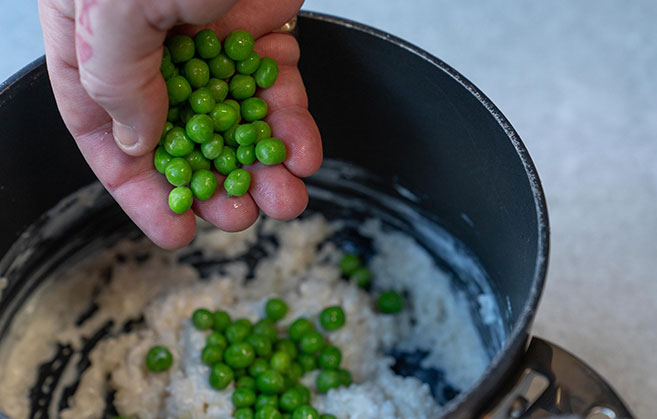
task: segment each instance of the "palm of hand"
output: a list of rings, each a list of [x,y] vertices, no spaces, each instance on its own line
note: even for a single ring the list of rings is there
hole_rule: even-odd
[[[156,244],[166,248],[176,248],[186,245],[195,235],[196,223],[193,212],[178,215],[168,209],[167,196],[171,187],[163,176],[153,168],[153,151],[166,116],[167,101],[164,82],[159,73],[162,42],[166,34],[165,30],[151,30],[144,41],[149,47],[133,60],[144,76],[121,74],[121,67],[102,80],[93,75],[104,72],[103,64],[112,66],[98,56],[98,52],[85,50],[86,45],[93,49],[93,42],[86,43],[85,37],[102,35],[102,24],[92,36],[85,32],[85,22],[93,21],[84,11],[85,0],[76,8],[65,1],[42,0],[40,6],[49,72],[60,112],[85,158],[98,178],[130,217]],[[298,11],[299,1],[285,0],[277,3],[275,8],[265,0],[243,0],[218,20],[203,26],[180,26],[176,30],[192,35],[202,28],[211,27],[222,40],[231,31],[239,28],[249,30],[256,38],[255,50],[262,56],[270,56],[279,63],[280,74],[275,85],[258,94],[268,102],[270,111],[267,120],[274,134],[285,142],[289,157],[283,165],[267,166],[256,164],[251,167],[252,185],[247,195],[228,198],[224,193],[217,193],[208,201],[194,203],[194,213],[220,228],[229,231],[238,231],[250,226],[256,219],[260,210],[276,219],[290,219],[302,212],[307,203],[307,192],[300,178],[311,175],[318,169],[322,158],[321,144],[318,130],[307,109],[307,96],[297,67],[299,49],[295,39],[289,35],[269,33],[279,27]],[[121,150],[115,141],[117,126],[114,120],[126,110],[141,116],[139,130],[147,133],[136,149]],[[127,103],[115,100],[121,88],[130,89],[135,86],[142,93]],[[94,57],[98,57],[97,67],[101,69],[94,69]],[[217,174],[219,184],[223,184],[223,176]],[[90,53],[92,58],[87,62],[83,61]]]

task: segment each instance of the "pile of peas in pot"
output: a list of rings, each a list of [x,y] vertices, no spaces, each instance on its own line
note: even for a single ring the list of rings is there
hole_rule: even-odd
[[[320,415],[311,403],[311,391],[299,381],[305,374],[319,369],[315,381],[315,387],[318,392],[325,393],[334,388],[352,385],[351,372],[341,367],[342,351],[317,329],[316,324],[327,334],[342,328],[346,323],[346,315],[341,306],[326,307],[318,314],[315,322],[305,317],[296,318],[285,331],[276,323],[288,314],[288,306],[282,299],[272,298],[267,301],[264,308],[265,316],[255,323],[245,318],[233,320],[227,312],[222,310],[212,311],[202,307],[194,311],[191,321],[195,328],[206,333],[205,346],[199,356],[202,362],[209,366],[209,385],[216,390],[224,390],[233,385],[232,401],[234,406],[234,417],[240,419],[335,419],[334,415],[326,413]],[[369,288],[373,275],[356,254],[345,254],[338,263],[341,272],[349,281],[362,288]],[[155,345],[146,355],[145,362],[147,369],[155,373],[166,371],[173,365],[172,353],[165,346]],[[393,289],[381,293],[376,300],[376,309],[382,314],[398,314],[404,306],[403,296]]]
[[[349,371],[340,367],[342,356],[341,350],[335,346],[315,327],[315,323],[305,317],[297,318],[286,331],[276,325],[287,314],[288,305],[277,297],[267,300],[265,307],[265,316],[255,323],[245,318],[234,319],[224,310],[211,311],[202,307],[194,311],[191,320],[196,329],[207,332],[205,346],[199,356],[202,362],[209,366],[208,382],[211,387],[221,391],[233,385],[232,401],[234,406],[234,417],[240,419],[335,419],[334,415],[326,413],[320,415],[311,403],[311,390],[299,381],[306,373],[319,370],[314,385],[318,392],[325,393],[334,388],[351,385],[352,379]],[[321,311],[316,321],[326,333],[343,328],[347,320],[341,306],[330,306]],[[173,359],[168,349],[162,346],[154,346],[148,353],[145,360],[147,368],[153,372],[166,371],[172,364]]]
[[[225,177],[223,186],[228,196],[242,196],[248,191],[251,181],[251,174],[243,167],[259,162],[269,166],[285,162],[287,154],[285,146],[280,139],[272,137],[271,127],[264,120],[268,112],[268,105],[263,99],[254,96],[258,88],[269,88],[274,84],[279,72],[277,62],[269,57],[261,57],[254,50],[254,39],[249,32],[242,30],[233,31],[222,43],[211,29],[203,29],[192,38],[185,35],[173,35],[165,41],[161,66],[161,73],[166,82],[169,101],[167,120],[159,143],[154,155],[154,166],[173,186],[168,200],[171,210],[180,214],[189,210],[195,198],[202,201],[210,199],[219,187],[212,168]]]

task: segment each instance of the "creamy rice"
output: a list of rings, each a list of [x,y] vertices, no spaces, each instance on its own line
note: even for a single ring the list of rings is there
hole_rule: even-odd
[[[481,375],[489,360],[469,313],[465,297],[451,290],[448,276],[440,270],[427,252],[413,240],[400,232],[384,232],[375,219],[362,224],[358,232],[372,239],[373,255],[368,263],[374,275],[374,295],[380,289],[395,289],[408,294],[408,304],[400,315],[382,315],[373,310],[373,296],[341,278],[337,263],[343,252],[326,239],[342,225],[317,215],[286,223],[265,219],[241,234],[209,230],[199,235],[191,247],[210,259],[230,259],[242,257],[258,239],[258,230],[274,237],[279,246],[264,245],[265,255],[252,270],[244,261],[229,262],[203,280],[193,266],[179,262],[179,254],[156,249],[146,241],[123,242],[71,270],[59,280],[46,283],[22,309],[0,351],[0,409],[17,419],[29,416],[28,393],[35,380],[36,367],[54,356],[53,343],[69,344],[77,351],[83,343],[81,337],[91,335],[110,320],[114,322],[114,334],[98,343],[90,354],[91,366],[86,369],[61,418],[94,418],[103,416],[107,391],[115,390],[114,404],[122,415],[144,418],[220,418],[232,416],[231,387],[218,392],[208,385],[208,367],[199,361],[207,332],[196,331],[189,319],[196,307],[227,310],[233,318],[245,317],[254,321],[263,316],[264,302],[274,295],[287,301],[290,313],[279,323],[284,327],[300,315],[314,318],[326,306],[340,304],[347,314],[346,327],[327,335],[343,352],[342,366],[351,372],[355,382],[348,388],[332,389],[326,395],[314,394],[312,404],[322,413],[331,413],[340,418],[429,418],[441,413],[428,385],[415,378],[397,376],[390,368],[395,359],[387,355],[393,348],[398,351],[427,351],[421,367],[443,370],[450,384],[465,390]],[[153,344],[168,345],[174,356],[174,366],[166,373],[150,374],[144,367],[144,355]],[[80,327],[71,327],[93,298],[99,307]],[[128,332],[119,332],[121,324],[144,315],[144,325]],[[315,374],[307,374],[302,380],[312,388]],[[116,263],[116,254],[128,255],[123,263]],[[145,262],[131,256],[149,254]],[[63,386],[75,380],[73,376],[58,385]]]

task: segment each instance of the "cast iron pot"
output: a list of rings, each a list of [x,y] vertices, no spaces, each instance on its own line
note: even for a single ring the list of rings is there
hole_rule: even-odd
[[[593,417],[631,417],[628,410],[605,382],[583,363],[555,346],[535,337],[530,339],[530,328],[544,283],[548,259],[549,230],[545,199],[535,167],[515,130],[490,100],[459,73],[440,60],[399,39],[360,24],[320,14],[301,13],[296,30],[302,52],[300,67],[309,95],[310,107],[322,134],[327,170],[344,165],[364,170],[368,176],[347,175],[348,180],[393,195],[441,226],[479,261],[501,309],[504,335],[492,351],[490,364],[481,379],[445,405],[444,416],[453,418],[538,416],[571,413]],[[0,228],[0,275],[9,279],[0,301],[0,339],[6,332],[12,316],[57,258],[61,259],[62,237],[35,238],[42,223],[54,221],[46,212],[74,192],[96,181],[60,119],[51,90],[43,58],[33,63],[0,86],[0,201],[3,207]],[[80,250],[86,241],[115,233],[130,222],[107,195],[77,220],[65,220],[67,237],[77,237]],[[322,200],[313,196],[312,189],[324,187],[334,178],[320,174],[308,180],[311,191],[311,206]],[[27,248],[31,251],[19,268],[14,260]],[[326,202],[315,205],[328,211]]]

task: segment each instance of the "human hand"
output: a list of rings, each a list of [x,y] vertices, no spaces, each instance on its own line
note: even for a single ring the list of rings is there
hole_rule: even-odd
[[[108,0],[38,0],[44,36],[47,64],[53,90],[61,115],[86,160],[100,181],[138,227],[159,246],[170,249],[182,247],[191,241],[196,231],[195,217],[191,211],[178,215],[169,210],[167,199],[171,186],[153,166],[153,151],[159,140],[166,118],[168,99],[165,84],[160,72],[163,42],[169,30],[182,22],[190,25],[176,26],[174,30],[192,36],[200,29],[210,27],[222,39],[234,29],[246,29],[256,38],[255,49],[260,55],[275,58],[281,70],[275,85],[257,94],[268,102],[269,113],[266,119],[275,135],[285,143],[288,157],[283,165],[267,166],[258,163],[250,167],[253,182],[247,195],[229,198],[219,191],[208,201],[194,203],[193,212],[225,231],[240,231],[255,222],[260,210],[276,219],[293,219],[305,209],[309,197],[301,179],[314,173],[321,165],[322,151],[319,132],[307,108],[307,97],[298,68],[299,46],[291,35],[270,32],[291,19],[301,7],[302,0]],[[219,186],[225,178],[217,173]]]

